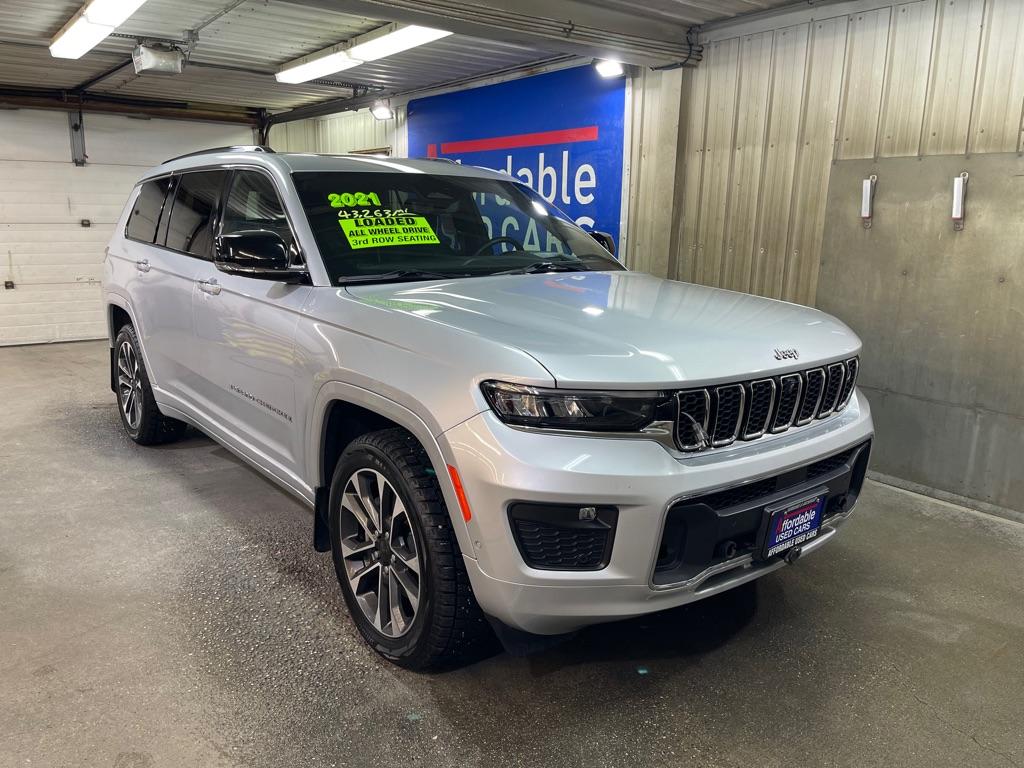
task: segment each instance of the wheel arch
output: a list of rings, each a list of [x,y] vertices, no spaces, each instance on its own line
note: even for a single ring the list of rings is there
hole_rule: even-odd
[[[315,490],[314,545],[318,551],[327,551],[330,547],[327,520],[329,488],[336,463],[348,445],[359,436],[382,429],[400,427],[412,434],[424,449],[438,480],[462,552],[472,556],[474,552],[466,524],[459,512],[459,502],[448,469],[448,462],[432,430],[415,412],[400,404],[369,390],[340,382],[327,382],[318,392],[310,416],[307,450],[307,473]]]
[[[110,387],[111,391],[117,392],[116,353],[115,344],[118,332],[126,323],[131,324],[136,330],[136,334],[140,332],[130,305],[121,297],[115,294],[109,294],[107,298],[106,317],[108,332]],[[148,361],[143,350],[143,358],[148,367]],[[139,343],[141,348],[141,337]]]

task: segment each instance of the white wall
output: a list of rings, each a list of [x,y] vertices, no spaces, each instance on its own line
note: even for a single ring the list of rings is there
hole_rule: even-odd
[[[391,156],[406,157],[408,152],[406,124],[406,107],[402,105],[395,108],[395,117],[390,120],[378,120],[371,115],[368,109],[338,113],[333,115],[277,125],[272,128],[270,139],[271,146],[278,151],[336,153],[362,152],[373,149],[388,149]]]
[[[145,170],[172,156],[208,147],[253,143],[252,129],[242,126],[86,114],[84,118],[87,165],[78,168],[72,163],[67,115],[62,112],[17,110],[0,112],[0,278],[15,282],[14,290],[0,288],[0,345],[101,338],[107,334],[99,286],[104,250],[132,186]],[[90,219],[90,227],[81,226],[81,219]]]

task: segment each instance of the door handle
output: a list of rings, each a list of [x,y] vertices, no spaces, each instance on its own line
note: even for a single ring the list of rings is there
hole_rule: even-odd
[[[141,272],[146,272],[150,271],[151,267],[148,259],[144,259],[136,261],[136,269]]]
[[[221,291],[221,287],[215,278],[212,278],[208,280],[198,280],[197,284],[200,290],[210,295],[218,295]]]

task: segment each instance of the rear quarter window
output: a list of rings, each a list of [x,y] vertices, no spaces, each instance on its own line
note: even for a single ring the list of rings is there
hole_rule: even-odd
[[[157,228],[164,208],[167,191],[170,185],[170,177],[148,181],[142,185],[140,192],[135,201],[126,228],[125,235],[130,239],[148,243],[154,243]]]

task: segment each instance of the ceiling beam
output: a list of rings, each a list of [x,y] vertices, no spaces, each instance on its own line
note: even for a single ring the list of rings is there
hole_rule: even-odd
[[[613,58],[628,63],[647,66],[667,66],[687,60],[691,48],[685,40],[689,24],[667,24],[664,19],[652,19],[620,11],[597,7],[585,0],[564,0],[556,5],[548,0],[359,0],[289,0],[296,4],[327,9],[375,19],[431,26],[470,36],[516,44],[543,52],[551,52],[590,58]]]
[[[0,107],[92,112],[186,120],[238,123],[254,126],[259,126],[261,114],[259,110],[239,109],[221,105],[207,104],[198,105],[182,102],[168,102],[108,96],[94,93],[18,88],[0,86]]]
[[[454,81],[401,91],[392,92],[387,95],[392,104],[405,102],[412,98],[417,98],[442,93],[460,88],[475,87],[490,84],[511,75],[526,76],[542,73],[580,64],[580,60],[571,56],[562,56],[530,64],[508,68]],[[382,96],[378,92],[351,98],[330,99],[269,115],[267,121],[269,125],[274,125],[361,109],[370,106]]]

